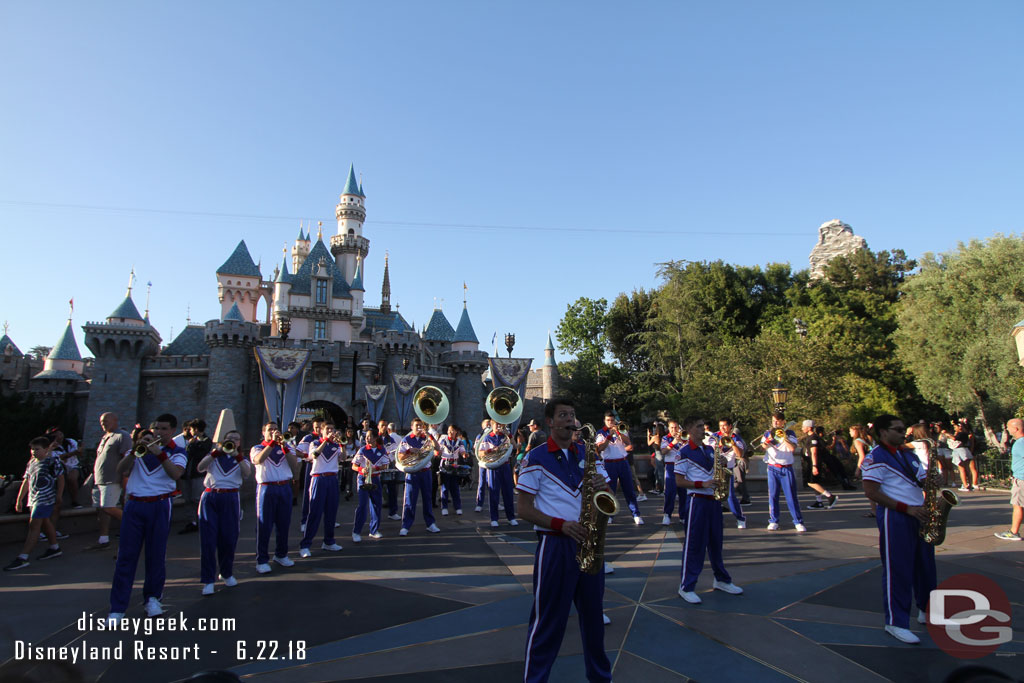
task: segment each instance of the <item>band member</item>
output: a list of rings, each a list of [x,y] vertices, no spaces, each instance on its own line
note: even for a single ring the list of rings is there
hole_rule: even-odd
[[[110,620],[116,622],[122,619],[128,606],[140,554],[144,544],[146,550],[143,595],[147,615],[151,617],[164,613],[160,602],[166,576],[165,557],[171,518],[171,497],[176,488],[176,482],[184,472],[187,461],[185,449],[172,440],[178,419],[170,414],[162,414],[156,419],[150,431],[143,432],[143,438],[136,446],[145,454],[122,458],[117,467],[118,474],[128,477],[125,502],[120,530],[120,540],[110,597]]]
[[[372,427],[358,432],[349,427],[345,433],[345,443],[342,447],[339,464],[339,471],[340,487],[344,492],[346,501],[352,500],[353,488],[354,473],[351,468],[352,459],[365,442],[365,436],[372,431]],[[364,424],[369,425],[369,422],[364,420]]]
[[[597,432],[596,439],[596,446],[598,453],[602,455],[603,464],[608,475],[612,494],[616,493],[618,485],[621,481],[624,497],[628,507],[633,516],[634,523],[640,526],[644,523],[639,511],[632,472],[627,459],[627,454],[633,450],[633,446],[627,433],[620,433],[614,413],[609,411],[604,414],[604,427]]]
[[[381,479],[388,496],[389,520],[398,520],[402,518],[398,511],[398,498],[397,493],[398,473],[394,466],[394,462],[401,439],[393,431],[390,424],[381,419],[378,424],[378,433],[380,437],[381,445],[385,450],[389,457],[388,469],[381,475]]]
[[[814,430],[815,426],[813,420],[804,420],[802,424],[802,431],[805,435],[802,441],[803,452],[802,456],[803,474],[803,481],[817,494],[815,503],[809,506],[812,509],[831,509],[839,498],[823,486],[825,467],[825,444],[824,439],[818,436]]]
[[[539,539],[533,574],[534,599],[527,636],[524,680],[528,683],[547,681],[561,645],[571,606],[575,605],[579,618],[587,680],[592,681],[611,681],[611,666],[604,649],[604,622],[602,612],[605,579],[603,573],[590,574],[580,571],[576,558],[578,544],[586,539],[586,532],[580,521],[582,480],[584,471],[585,447],[573,441],[576,422],[575,407],[569,399],[554,398],[545,405],[545,420],[550,436],[547,442],[530,451],[524,459],[517,486],[522,518],[533,523]],[[598,462],[595,489],[608,489],[602,463]]]
[[[768,530],[779,530],[779,490],[784,492],[787,504],[797,532],[805,532],[797,491],[793,463],[795,447],[798,442],[795,433],[787,429],[784,415],[776,413],[771,416],[771,429],[764,432],[762,436],[762,446],[765,450],[764,462],[767,470],[769,493],[769,519]]]
[[[734,584],[724,565],[722,552],[724,536],[722,507],[719,501],[715,500],[713,487],[714,473],[714,448],[703,444],[704,432],[704,422],[702,418],[689,418],[684,421],[684,426],[689,436],[689,441],[680,448],[674,470],[674,476],[677,486],[685,490],[690,497],[685,545],[683,554],[679,594],[687,603],[700,604],[703,600],[695,593],[696,584],[704,563],[705,554],[709,557],[714,574],[713,589],[732,594],[742,594],[742,589]]]
[[[257,486],[257,573],[267,573],[271,571],[269,551],[270,535],[276,526],[276,543],[274,561],[283,567],[291,567],[295,562],[288,557],[288,534],[291,516],[292,498],[291,483],[298,469],[296,450],[284,442],[284,438],[276,423],[268,421],[263,430],[264,441],[252,448],[250,456],[255,467]]]
[[[484,504],[487,492],[487,481],[486,468],[477,466],[477,488],[475,512],[481,512]],[[474,440],[473,449],[474,455],[478,450],[482,440],[489,430],[490,424],[490,419],[484,419],[481,424],[481,431]]]
[[[304,532],[308,520],[310,476],[312,461],[309,455],[309,451],[312,444],[320,439],[325,424],[331,424],[332,428],[334,423],[322,417],[314,417],[312,421],[313,428],[311,433],[301,438],[296,447],[299,453],[297,457],[302,459],[300,476],[301,484],[301,506],[300,531]]]
[[[252,465],[240,451],[241,435],[236,431],[230,431],[196,466],[197,471],[204,474],[204,491],[201,495],[198,507],[199,528],[201,547],[201,579],[203,595],[213,595],[218,563],[221,577],[229,588],[238,584],[233,574],[233,563],[240,530],[241,510],[239,492],[244,478],[248,478],[252,472]]]
[[[919,608],[918,621],[925,624],[930,592],[936,588],[937,578],[934,546],[925,542],[919,535],[920,525],[928,521],[928,513],[924,505],[925,496],[922,488],[927,478],[927,469],[910,449],[904,447],[905,429],[903,419],[890,415],[882,415],[873,421],[877,443],[863,463],[863,483],[865,495],[877,503],[876,523],[879,530],[879,546],[883,571],[883,602],[887,632],[902,642],[916,644],[920,639],[908,629],[912,596]]]
[[[415,519],[417,497],[422,501],[424,519],[427,525],[427,531],[434,533],[441,531],[436,525],[431,503],[431,472],[430,467],[432,458],[424,458],[414,471],[405,471],[405,481],[404,504],[400,536],[406,536]],[[412,423],[412,430],[402,441],[398,448],[399,458],[404,453],[437,447],[436,441],[427,431],[424,423],[418,418],[413,418]]]
[[[342,550],[342,546],[335,542],[335,526],[339,501],[339,484],[338,480],[339,464],[343,456],[343,446],[339,444],[340,436],[333,426],[325,425],[322,431],[322,437],[311,444],[309,454],[312,460],[310,471],[309,512],[304,534],[300,543],[300,557],[306,558],[311,556],[311,544],[322,520],[324,524],[324,536],[321,549],[334,552]],[[348,430],[350,438],[354,440],[354,430]]]
[[[661,524],[670,525],[677,495],[677,488],[674,473],[675,463],[677,462],[679,449],[687,442],[683,437],[682,429],[677,420],[669,420],[668,425],[669,433],[662,440],[660,449],[664,459],[665,470],[663,519]],[[680,496],[678,513],[680,521],[686,524],[686,494]]]
[[[498,519],[499,513],[499,495],[504,504],[504,509],[510,526],[518,526],[518,522],[515,518],[511,463],[507,461],[492,469],[482,468],[486,476],[489,494],[490,512],[490,527],[499,527]],[[489,420],[489,431],[484,434],[478,446],[478,452],[486,456],[490,454],[495,457],[498,450],[507,450],[511,444],[505,426],[498,423],[493,420]]]
[[[730,418],[723,418],[719,420],[719,430],[710,436],[711,445],[714,446],[722,443],[723,437],[731,440],[731,445],[722,445],[722,451],[727,459],[730,473],[727,503],[729,508],[736,520],[737,528],[746,529],[746,518],[743,512],[741,503],[735,483],[735,473],[738,468],[738,463],[742,460],[746,445],[741,436],[735,432]]]
[[[459,436],[460,431],[457,426],[453,425],[448,427],[447,433],[438,440],[441,451],[440,477],[441,481],[441,513],[444,517],[448,514],[449,499],[457,515],[463,514],[458,471],[459,467],[466,459],[465,449]]]
[[[380,438],[373,430],[368,430],[365,435],[365,445],[357,453],[353,459],[351,467],[357,474],[358,504],[353,521],[352,538],[353,542],[361,542],[361,533],[369,510],[369,537],[376,539],[384,538],[379,529],[382,509],[382,496],[380,483],[380,472],[390,465],[390,457],[381,444]]]

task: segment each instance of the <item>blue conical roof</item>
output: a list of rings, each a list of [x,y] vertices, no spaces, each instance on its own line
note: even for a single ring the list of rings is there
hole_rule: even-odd
[[[121,318],[131,320],[144,321],[144,317],[140,314],[129,294],[107,318]]]
[[[551,337],[550,333],[549,331],[548,337],[547,344],[544,351],[549,351],[547,350],[554,351],[555,349]]]
[[[365,291],[363,286],[362,269],[362,263],[361,259],[357,259],[357,262],[355,272],[350,289],[353,290]]]
[[[15,357],[20,357],[24,355],[6,333],[0,339],[0,355],[2,355],[7,347],[10,346],[12,350],[12,355]]]
[[[287,261],[287,257],[284,257],[282,263],[281,268],[276,279],[276,282],[286,283],[290,283],[291,277],[288,270]]]
[[[251,257],[244,240],[241,240],[236,247],[232,254],[216,272],[217,274],[249,276],[252,277],[261,277],[260,271]]]
[[[297,241],[301,241],[304,240],[304,234],[303,229],[301,223],[300,224],[300,230],[298,234]]]
[[[70,319],[62,335],[46,358],[53,360],[62,360],[81,361],[82,359],[75,338]]]
[[[542,366],[553,366],[557,367],[554,358],[554,346],[551,337],[550,332],[548,335],[548,340],[547,344],[545,348],[545,359]]]
[[[479,343],[469,317],[467,308],[464,306],[453,340],[455,342],[466,342]]]
[[[350,165],[350,170],[348,176],[348,178],[342,193],[344,195],[349,195],[362,196],[361,190],[354,171],[354,165]]]
[[[365,194],[363,190],[363,186],[361,181],[360,180],[359,187],[359,193],[361,197],[365,198]]]
[[[430,341],[442,341],[451,342],[455,336],[455,332],[449,322],[440,309],[435,309],[426,327],[423,332],[423,339]]]
[[[241,313],[236,303],[234,303],[222,320],[227,321],[231,320],[234,321],[245,322],[244,316]]]

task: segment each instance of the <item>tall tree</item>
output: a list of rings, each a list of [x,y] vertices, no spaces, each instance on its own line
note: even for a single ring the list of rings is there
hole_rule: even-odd
[[[608,303],[606,299],[591,299],[583,297],[568,305],[566,313],[556,328],[555,333],[561,348],[568,353],[576,357],[577,361],[600,376],[600,371],[608,346],[606,332]]]

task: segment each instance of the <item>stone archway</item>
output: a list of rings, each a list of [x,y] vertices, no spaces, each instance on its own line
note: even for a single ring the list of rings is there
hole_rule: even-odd
[[[340,427],[348,424],[348,414],[339,406],[331,401],[320,399],[314,399],[301,404],[300,410],[317,414],[323,414],[330,417],[334,422],[335,425]]]

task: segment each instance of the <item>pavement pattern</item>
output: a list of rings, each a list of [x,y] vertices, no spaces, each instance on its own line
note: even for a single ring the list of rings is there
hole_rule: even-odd
[[[311,559],[298,558],[298,514],[292,515],[292,568],[274,565],[271,575],[255,573],[254,505],[246,501],[236,566],[237,588],[218,586],[214,596],[200,596],[198,534],[178,535],[186,511],[177,506],[168,549],[168,578],[163,601],[166,617],[184,615],[191,630],[204,618],[235,618],[226,630],[113,634],[77,628],[81,616],[106,616],[114,551],[84,551],[95,539],[93,517],[70,518],[60,525],[73,536],[62,543],[63,557],[0,575],[0,680],[176,681],[203,670],[230,669],[247,681],[258,683],[369,680],[377,682],[521,681],[524,647],[532,597],[532,570],[536,536],[526,525],[490,527],[486,512],[437,518],[442,534],[427,534],[420,519],[406,538],[397,536],[399,522],[385,521],[382,540],[350,541],[353,503],[342,501],[336,538],[345,548],[336,554],[320,550],[317,538]],[[647,524],[638,526],[622,514],[609,527],[606,555],[616,571],[606,578],[605,612],[611,619],[604,641],[616,681],[938,681],[963,664],[981,664],[1020,678],[1024,662],[1024,543],[1000,542],[991,533],[1005,528],[1010,513],[1005,492],[962,494],[964,503],[953,512],[948,538],[937,554],[939,581],[965,571],[989,576],[1003,588],[1012,602],[1014,638],[988,657],[970,662],[956,660],[937,648],[922,625],[911,624],[923,643],[915,646],[901,644],[883,631],[877,532],[861,493],[850,492],[831,510],[805,512],[809,532],[798,535],[785,515],[780,531],[767,532],[767,498],[756,495],[747,511],[749,528],[740,531],[726,512],[725,562],[743,596],[712,591],[709,565],[697,585],[704,604],[691,606],[678,597],[683,533],[680,523],[661,526],[660,497],[641,504]],[[13,660],[16,640],[47,646],[123,647],[123,657],[66,664],[51,661]],[[572,615],[552,681],[585,681],[578,628]],[[0,547],[12,557],[18,552],[25,526],[15,523],[0,526]],[[143,617],[140,568],[128,619]],[[135,647],[178,648],[167,653],[143,651],[138,659]],[[188,648],[198,648],[198,658],[172,659]]]

